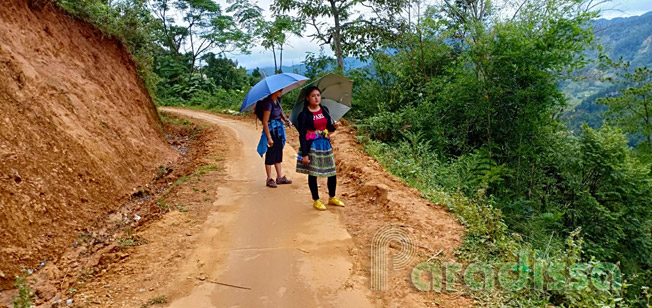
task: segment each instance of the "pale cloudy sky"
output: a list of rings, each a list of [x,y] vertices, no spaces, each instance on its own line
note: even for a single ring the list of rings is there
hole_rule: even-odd
[[[612,0],[599,6],[602,10],[602,17],[610,19],[617,17],[627,17],[640,15],[652,10],[652,0]],[[284,65],[289,65],[300,64],[304,59],[307,52],[319,53],[320,47],[317,42],[312,41],[306,37],[299,38],[294,36],[290,38],[289,43],[285,48],[283,57]],[[267,51],[261,47],[254,47],[250,55],[230,55],[227,57],[237,60],[240,66],[250,69],[258,67],[274,67],[274,60],[271,51]],[[268,9],[273,0],[258,0],[257,4],[265,10],[271,20],[271,14]],[[228,6],[225,0],[219,0],[218,2],[223,8]],[[331,55],[333,54],[329,47],[325,45],[326,54]],[[306,34],[312,33],[310,26],[306,30]]]
[[[601,5],[600,7],[603,11],[602,17],[610,19],[617,17],[627,17],[641,15],[647,12],[652,11],[652,0],[614,0]]]

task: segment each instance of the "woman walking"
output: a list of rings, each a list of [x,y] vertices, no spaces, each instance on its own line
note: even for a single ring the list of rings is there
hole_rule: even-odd
[[[342,206],[346,205],[335,196],[336,190],[336,173],[335,162],[332,147],[330,141],[330,133],[335,130],[340,125],[336,122],[333,122],[326,107],[320,105],[321,101],[321,92],[318,87],[312,86],[306,89],[306,97],[303,110],[298,116],[298,121],[297,128],[299,132],[300,144],[300,160],[297,161],[297,165],[296,172],[301,173],[308,174],[308,183],[313,199],[313,207],[318,210],[326,210],[324,203],[319,198],[317,182],[317,177],[327,177],[329,196],[328,205]]]

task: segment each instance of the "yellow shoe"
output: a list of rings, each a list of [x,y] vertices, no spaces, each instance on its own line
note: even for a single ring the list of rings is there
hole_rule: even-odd
[[[336,197],[331,197],[329,200],[328,204],[331,205],[343,207],[346,205]]]
[[[315,200],[313,204],[313,207],[316,209],[321,211],[326,210],[326,208],[322,201],[320,200]]]

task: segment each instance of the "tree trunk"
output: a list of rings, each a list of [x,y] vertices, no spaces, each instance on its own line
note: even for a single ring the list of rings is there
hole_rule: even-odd
[[[275,74],[278,73],[278,69],[276,55],[274,46],[272,43],[272,49],[274,61],[275,68],[274,72]]]
[[[335,49],[335,53],[337,60],[337,66],[338,72],[343,73],[343,58],[341,44],[341,31],[339,11],[336,5],[335,0],[328,0],[331,5],[331,12],[333,15],[335,26],[335,30],[333,34],[333,38]]]
[[[194,72],[194,66],[196,59],[197,55],[195,54],[195,50],[193,38],[192,34],[192,28],[193,24],[190,24],[188,28],[188,33],[190,41],[191,50],[192,54],[192,62],[190,68],[190,74],[192,75]]]
[[[195,71],[195,64],[197,57],[198,56],[193,55],[192,58],[192,60],[190,68],[190,74],[192,75]]]
[[[171,25],[168,24],[167,17],[167,10],[163,10],[158,13],[161,20],[163,24],[163,31],[168,45],[170,49],[174,54],[176,60],[179,61],[180,55],[179,51],[180,47],[175,41],[171,33]],[[165,1],[163,5],[167,6],[167,1]],[[150,11],[154,11],[154,7],[152,7]]]
[[[422,29],[421,28],[420,3],[421,2],[417,1],[417,29],[419,38],[420,52],[421,60],[421,64],[423,75],[423,79],[425,83],[427,83],[429,78],[428,77],[426,70],[426,65],[425,61],[424,48],[423,42],[424,42]]]
[[[282,66],[283,50],[283,46],[282,43],[279,47],[280,51],[279,62],[279,73],[282,73],[282,68],[283,64]]]

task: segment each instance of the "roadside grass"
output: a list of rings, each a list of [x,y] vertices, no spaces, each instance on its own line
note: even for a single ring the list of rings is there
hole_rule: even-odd
[[[157,200],[156,204],[160,211],[164,213],[168,212],[172,210],[177,210],[181,212],[188,212],[188,208],[182,204],[174,205],[170,205],[167,199],[171,190],[177,186],[187,182],[193,184],[198,183],[201,179],[201,177],[210,172],[217,171],[222,171],[226,168],[213,164],[208,164],[206,165],[202,165],[197,168],[189,174],[181,177],[174,182],[167,190],[163,192],[161,197]],[[200,191],[199,189],[193,188],[193,192],[199,192],[206,193],[205,189]],[[223,160],[222,158],[217,158],[215,159],[218,163]]]
[[[143,308],[147,308],[152,306],[155,305],[168,303],[168,301],[165,295],[161,295],[150,299],[140,307]]]
[[[158,113],[160,118],[163,123],[173,125],[186,127],[186,128],[191,126],[192,122],[187,119],[183,118],[175,118],[171,117],[169,113],[164,111],[159,111]]]
[[[35,295],[31,288],[28,284],[28,280],[27,276],[30,274],[25,270],[24,270],[21,275],[17,276],[14,285],[18,290],[18,294],[12,298],[12,304],[14,308],[31,308],[34,303],[34,299]]]

